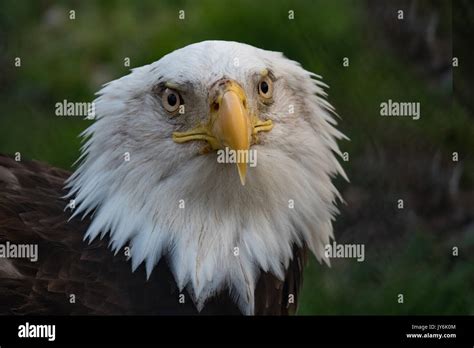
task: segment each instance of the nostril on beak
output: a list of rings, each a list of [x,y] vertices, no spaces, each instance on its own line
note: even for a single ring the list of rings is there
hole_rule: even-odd
[[[218,111],[220,106],[219,107],[219,103],[215,102],[214,102],[212,106],[212,108],[214,111]]]

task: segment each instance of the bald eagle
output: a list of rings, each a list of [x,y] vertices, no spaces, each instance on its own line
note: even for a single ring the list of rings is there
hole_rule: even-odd
[[[7,156],[0,156],[0,244],[36,244],[39,250],[37,262],[22,258],[0,258],[0,312],[15,314],[287,314],[296,312],[308,250],[320,261],[329,262],[323,248],[333,238],[332,221],[337,213],[337,200],[342,198],[331,180],[337,175],[346,176],[337,158],[341,153],[336,141],[345,137],[336,127],[333,108],[328,102],[319,77],[278,53],[235,42],[205,41],[176,50],[153,63],[133,70],[130,74],[105,85],[94,102],[96,119],[82,134],[84,140],[77,168],[73,174],[35,161],[18,162]],[[255,163],[249,164],[249,153],[254,155]],[[223,152],[234,154],[221,160]]]

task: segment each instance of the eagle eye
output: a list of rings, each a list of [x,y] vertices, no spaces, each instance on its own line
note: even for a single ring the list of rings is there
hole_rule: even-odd
[[[273,85],[271,79],[267,76],[263,78],[259,81],[258,88],[259,95],[263,98],[268,100],[268,99],[272,98],[273,90]]]
[[[182,99],[179,93],[173,89],[167,88],[163,91],[162,98],[162,102],[163,106],[167,112],[172,113],[176,112],[181,104],[182,103]]]

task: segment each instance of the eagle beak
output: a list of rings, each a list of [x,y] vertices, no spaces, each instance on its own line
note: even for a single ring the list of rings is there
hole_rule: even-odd
[[[246,107],[246,97],[242,88],[236,83],[230,82],[221,96],[216,99],[214,108],[215,112],[214,119],[212,126],[212,133],[221,145],[229,148],[237,153],[248,153],[250,148],[251,136],[251,124],[248,111]],[[242,185],[245,185],[245,181],[247,170],[247,162],[243,159],[249,156],[236,156],[237,160],[237,166],[239,175]]]

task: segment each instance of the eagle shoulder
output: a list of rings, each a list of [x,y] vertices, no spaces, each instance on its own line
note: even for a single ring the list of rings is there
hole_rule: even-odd
[[[280,280],[274,275],[270,273],[262,272],[255,291],[255,314],[260,315],[292,315],[296,313],[299,301],[299,296],[303,282],[303,272],[307,262],[307,256],[308,252],[306,246],[299,247],[295,245],[293,248],[293,257],[285,273],[285,280]]]

